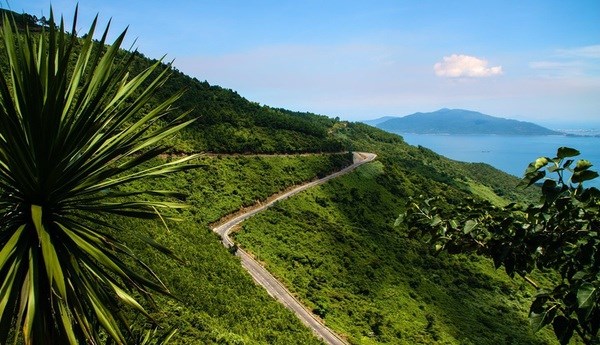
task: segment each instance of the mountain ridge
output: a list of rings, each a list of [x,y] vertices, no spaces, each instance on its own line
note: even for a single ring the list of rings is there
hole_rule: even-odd
[[[419,112],[401,117],[383,117],[378,119],[363,121],[368,124],[387,131],[399,133],[434,134],[458,134],[456,135],[481,134],[512,135],[564,135],[564,133],[552,130],[530,122],[516,120],[492,116],[475,111],[462,109],[452,109],[445,108],[432,112]]]

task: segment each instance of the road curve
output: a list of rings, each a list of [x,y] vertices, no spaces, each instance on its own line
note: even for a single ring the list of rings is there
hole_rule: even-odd
[[[249,272],[256,282],[265,288],[269,294],[297,315],[303,323],[307,326],[319,337],[328,344],[336,345],[345,344],[349,344],[347,342],[323,324],[323,322],[303,305],[269,272],[246,252],[239,247],[235,254],[240,257],[242,266]],[[350,172],[362,164],[372,161],[377,157],[372,153],[353,152],[353,164],[339,171],[317,180],[301,185],[274,198],[266,203],[251,208],[245,212],[234,217],[221,225],[215,226],[212,230],[220,235],[224,246],[228,248],[234,245],[233,241],[229,238],[229,234],[232,228],[247,219],[276,203],[302,191],[324,183],[329,180]]]

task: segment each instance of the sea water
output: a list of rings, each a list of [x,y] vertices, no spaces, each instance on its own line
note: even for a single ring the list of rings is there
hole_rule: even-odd
[[[587,159],[594,165],[593,170],[600,172],[600,137],[580,137],[559,135],[555,136],[514,136],[492,135],[450,135],[397,133],[403,137],[406,142],[412,145],[420,145],[430,149],[439,154],[455,160],[467,162],[481,162],[489,164],[498,169],[518,177],[523,177],[524,172],[530,162],[534,161],[539,157],[544,156],[552,158],[556,156],[557,149],[564,146],[574,148],[582,153],[574,159]],[[585,182],[584,186],[600,188],[600,177],[591,181]]]

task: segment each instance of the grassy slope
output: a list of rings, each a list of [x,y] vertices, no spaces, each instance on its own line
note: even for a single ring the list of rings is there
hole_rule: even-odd
[[[357,125],[347,129],[349,136],[356,138],[357,148],[375,151],[380,157],[379,161],[360,168],[354,173],[280,203],[274,208],[247,221],[235,238],[253,252],[304,301],[331,326],[357,344],[438,343],[461,344],[536,344],[551,343],[554,337],[548,332],[533,334],[528,327],[527,310],[533,292],[523,280],[507,278],[502,272],[495,272],[490,262],[473,257],[432,256],[423,244],[403,236],[402,231],[392,225],[409,196],[417,194],[442,194],[451,200],[459,200],[474,190],[499,191],[510,194],[502,188],[516,184],[516,180],[498,174],[493,184],[485,186],[474,182],[477,173],[472,166],[446,160],[425,150],[403,144],[384,134]]]
[[[208,228],[208,224],[217,220],[224,215],[249,205],[291,185],[320,176],[349,163],[349,155],[313,156],[264,157],[222,157],[202,158],[207,167],[152,182],[154,187],[189,191],[188,201],[193,206],[180,215],[185,221],[177,223],[169,222],[169,232],[161,224],[136,220],[119,220],[119,225],[129,230],[120,234],[139,256],[153,268],[180,301],[159,297],[159,307],[153,314],[166,329],[176,325],[180,330],[174,339],[174,344],[317,344],[321,343],[299,322],[294,315],[272,299],[262,288],[255,285],[251,278],[241,267],[238,260],[223,247],[215,234]],[[151,237],[175,251],[185,264],[169,259],[136,239],[140,233]]]

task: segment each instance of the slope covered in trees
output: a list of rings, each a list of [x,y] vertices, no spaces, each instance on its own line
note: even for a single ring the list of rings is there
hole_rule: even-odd
[[[421,242],[407,236],[394,225],[394,220],[409,198],[421,195],[445,197],[449,206],[471,197],[480,200],[486,197],[493,203],[501,200],[493,190],[511,199],[507,190],[513,190],[517,179],[481,169],[479,165],[468,165],[448,160],[426,149],[403,144],[398,137],[361,124],[351,124],[343,132],[353,139],[357,148],[377,153],[379,161],[363,166],[353,173],[286,201],[244,223],[236,238],[244,248],[255,254],[331,327],[347,337],[354,344],[406,344],[429,343],[468,344],[553,344],[553,335],[546,330],[535,334],[528,326],[527,313],[529,301],[536,292],[525,281],[506,277],[493,270],[489,262],[473,256],[452,257],[448,255],[438,255]],[[479,177],[482,173],[494,175],[496,184],[482,184]],[[512,199],[528,199],[514,192]]]
[[[176,144],[176,149],[183,151],[202,151],[228,153],[288,153],[311,152],[338,152],[345,149],[341,142],[331,135],[331,130],[340,121],[325,116],[308,113],[295,112],[283,109],[274,108],[249,101],[241,96],[237,92],[196,79],[174,70],[170,79],[158,93],[159,99],[165,99],[179,90],[184,89],[185,93],[175,104],[180,110],[190,110],[190,117],[199,118],[189,129],[184,130]],[[143,70],[152,62],[140,53],[136,53],[135,69]]]
[[[173,104],[178,109],[173,114],[189,111],[188,118],[197,118],[194,124],[180,133],[171,143],[177,151],[211,152],[276,153],[321,152],[338,152],[345,149],[340,142],[331,136],[331,130],[339,121],[330,117],[309,113],[297,112],[275,108],[249,101],[234,91],[188,76],[174,68],[169,79],[158,91],[156,98],[147,105],[146,109],[150,109],[180,91],[185,89],[185,93]],[[139,73],[158,61],[148,58],[134,50],[130,69],[133,75]],[[43,23],[34,16],[1,10],[14,16],[18,25],[22,27],[26,25],[36,31],[40,31],[38,24]],[[119,57],[123,62],[132,54],[122,50]],[[0,67],[6,72],[6,61],[0,61]]]

